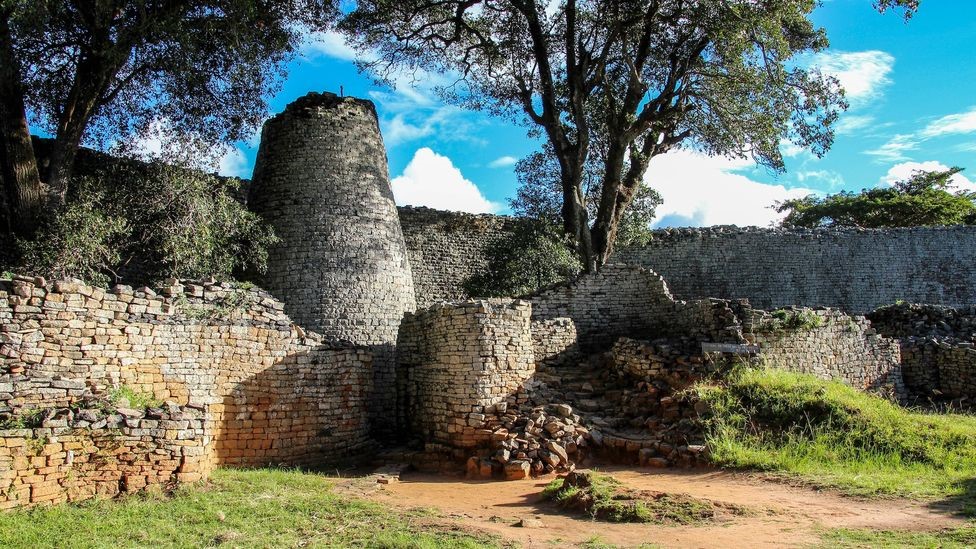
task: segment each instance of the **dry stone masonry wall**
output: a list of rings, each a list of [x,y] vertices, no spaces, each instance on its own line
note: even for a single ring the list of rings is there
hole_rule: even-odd
[[[673,229],[656,231],[650,245],[619,251],[614,260],[651,268],[666,278],[676,296],[682,299],[721,298],[731,299],[746,298],[756,307],[770,309],[792,306],[828,306],[855,313],[864,313],[899,300],[960,306],[976,303],[976,227],[955,227],[862,230],[848,229],[791,230],[725,227],[694,229]]]
[[[399,214],[411,266],[417,306],[423,308],[439,301],[458,301],[472,298],[464,288],[465,282],[473,276],[483,272],[489,267],[488,254],[491,247],[508,237],[519,221],[515,218],[486,214],[477,215],[458,212],[450,212],[421,207],[400,207]]]
[[[410,427],[427,442],[454,448],[471,448],[487,443],[492,432],[486,428],[492,417],[505,412],[509,404],[515,405],[525,395],[525,384],[535,373],[530,325],[531,305],[526,301],[493,299],[450,304],[440,304],[406,317],[401,327],[399,351],[399,373]]]
[[[367,348],[327,342],[293,324],[280,303],[263,290],[233,287],[225,283],[185,283],[175,280],[159,291],[118,286],[108,291],[72,281],[47,282],[42,279],[21,278],[0,282],[0,420],[16,421],[46,409],[75,408],[93,393],[105,395],[120,387],[178,405],[186,405],[202,409],[204,426],[195,443],[205,450],[203,472],[214,465],[321,464],[353,457],[369,447],[368,396],[371,391],[372,355]],[[151,429],[145,433],[147,444],[160,443]],[[99,433],[77,435],[101,441]]]
[[[395,346],[399,323],[404,313],[415,309],[413,284],[406,249],[388,177],[386,155],[373,104],[365,100],[312,93],[288,105],[284,112],[265,122],[249,198],[249,207],[272,224],[281,242],[270,250],[268,273],[262,277],[262,285],[286,304],[288,314],[299,324],[322,334],[328,341],[346,340],[372,348],[374,359],[375,392],[372,401],[377,429],[388,432],[392,430],[392,417],[383,411],[395,408]]]

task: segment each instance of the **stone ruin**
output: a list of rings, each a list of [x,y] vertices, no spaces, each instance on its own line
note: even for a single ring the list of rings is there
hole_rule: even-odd
[[[902,308],[876,312],[868,319],[828,308],[761,311],[742,299],[676,299],[662,277],[645,267],[620,264],[520,299],[466,299],[457,275],[483,268],[481,249],[517,221],[395,207],[375,111],[370,101],[311,93],[266,123],[247,204],[273,225],[282,242],[274,247],[260,288],[214,281],[167,280],[162,288],[92,287],[79,282],[20,277],[0,282],[0,509],[115,495],[153,485],[200,480],[217,466],[295,465],[316,468],[379,456],[437,470],[465,469],[471,477],[512,479],[570,469],[595,457],[654,466],[688,466],[705,462],[708,453],[698,421],[699,406],[681,390],[704,378],[721,374],[735,353],[904,400],[937,392],[965,396],[973,393],[975,314],[967,310]],[[119,397],[121,389],[152,397],[144,407]]]

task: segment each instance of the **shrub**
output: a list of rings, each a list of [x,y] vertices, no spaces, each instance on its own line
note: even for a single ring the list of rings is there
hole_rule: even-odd
[[[12,269],[23,273],[60,277],[74,277],[101,284],[121,278],[135,278],[142,282],[170,277],[199,278],[210,276],[226,279],[245,270],[264,271],[267,265],[267,247],[277,241],[271,228],[234,198],[241,190],[241,180],[218,177],[164,164],[112,160],[75,179],[65,208],[46,222],[33,240],[18,242],[19,264]]]
[[[523,220],[514,230],[487,249],[488,265],[485,271],[469,278],[463,285],[469,295],[480,297],[500,297],[524,295],[575,276],[582,269],[578,259],[555,228],[542,222]]]

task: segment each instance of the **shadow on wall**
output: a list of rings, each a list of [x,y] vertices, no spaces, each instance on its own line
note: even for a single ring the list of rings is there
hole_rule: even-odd
[[[322,467],[362,454],[371,447],[367,409],[372,383],[369,366],[372,362],[371,352],[366,348],[325,343],[302,352],[288,355],[269,368],[253,375],[233,386],[220,402],[211,406],[211,416],[214,423],[213,456],[217,465],[254,466],[281,465]]]

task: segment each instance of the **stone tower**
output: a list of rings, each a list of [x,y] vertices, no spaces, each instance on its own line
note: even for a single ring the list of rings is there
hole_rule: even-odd
[[[249,207],[272,224],[281,242],[270,250],[269,268],[261,283],[286,305],[286,312],[299,324],[324,335],[328,340],[345,340],[370,347],[374,353],[372,415],[374,427],[381,435],[393,428],[395,401],[395,347],[399,325],[404,313],[415,309],[413,283],[404,240],[388,176],[387,158],[372,101],[338,96],[330,93],[310,93],[287,106],[285,111],[265,122],[249,197]]]

